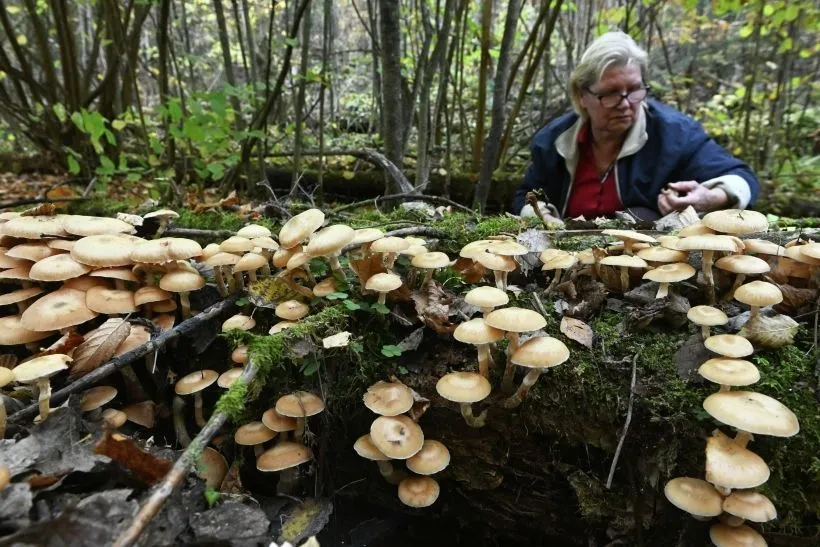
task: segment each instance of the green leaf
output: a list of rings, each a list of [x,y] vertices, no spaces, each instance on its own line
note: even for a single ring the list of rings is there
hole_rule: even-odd
[[[207,169],[211,175],[215,179],[221,179],[224,175],[225,170],[223,164],[219,162],[215,162],[207,165]]]
[[[114,120],[111,125],[112,125],[113,129],[120,131],[127,126],[126,122],[122,120]]]
[[[78,162],[73,156],[69,155],[67,159],[68,170],[70,174],[75,175],[79,174],[81,170],[80,164]]]
[[[395,345],[383,345],[381,349],[381,354],[387,357],[396,357],[402,355],[402,349]]]
[[[769,17],[773,14],[775,9],[773,5],[767,3],[764,7],[763,11],[763,15],[767,17]]]
[[[284,40],[284,42],[287,46],[294,47],[298,46],[299,42],[298,39],[294,38],[288,38]]]
[[[750,36],[752,36],[751,35],[753,31],[753,26],[749,24],[748,24],[743,27],[740,30],[738,34],[741,38],[746,38]]]
[[[217,490],[209,486],[204,492],[204,496],[209,508],[213,507],[219,500],[222,494]]]
[[[332,292],[326,296],[327,299],[332,300],[342,300],[347,298],[348,294],[344,292]]]
[[[778,49],[778,53],[781,53],[792,50],[793,46],[793,41],[791,37],[786,37],[781,43]]]
[[[71,119],[77,128],[84,132],[86,131],[82,114],[79,112],[75,112],[71,114]]]
[[[112,160],[106,156],[102,155],[104,156],[100,156],[100,166],[96,170],[97,173],[101,175],[113,175],[116,170],[115,166]]]
[[[175,102],[171,102],[168,106],[168,111],[173,122],[174,121],[179,121],[182,117],[182,112],[179,103]]]
[[[238,307],[246,306],[249,302],[248,298],[244,297],[243,298],[237,299],[235,303]]]
[[[351,300],[344,300],[343,303],[348,310],[353,311],[359,310],[363,308],[357,303]]]
[[[377,303],[372,305],[371,309],[377,313],[384,315],[386,315],[390,313],[390,312],[386,305],[381,303]]]
[[[58,103],[58,104],[53,105],[52,109],[55,114],[60,122],[63,123],[67,120],[67,114],[65,108],[62,104]]]

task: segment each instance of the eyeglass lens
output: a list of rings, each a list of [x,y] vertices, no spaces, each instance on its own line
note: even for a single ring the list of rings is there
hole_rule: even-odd
[[[617,93],[611,93],[613,94],[600,95],[600,100],[603,106],[608,107],[615,107],[622,102],[624,95]],[[627,101],[633,104],[640,102],[647,96],[647,88],[641,88],[636,90],[631,91],[626,95]]]

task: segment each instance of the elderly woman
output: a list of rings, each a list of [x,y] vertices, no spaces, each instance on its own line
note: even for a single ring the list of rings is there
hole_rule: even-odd
[[[621,32],[610,32],[595,40],[586,51],[570,78],[570,94],[575,112],[564,115],[553,121],[537,133],[532,144],[532,162],[514,199],[513,210],[523,215],[532,214],[532,209],[525,202],[526,192],[542,188],[548,200],[563,218],[610,216],[620,210],[640,219],[653,219],[691,205],[699,212],[725,208],[745,208],[754,203],[759,192],[758,181],[749,167],[729,153],[706,134],[700,124],[683,114],[647,97],[648,87],[645,82],[647,55],[629,36]]]

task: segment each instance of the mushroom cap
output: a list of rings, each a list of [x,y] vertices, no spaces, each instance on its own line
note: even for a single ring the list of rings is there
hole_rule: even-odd
[[[273,431],[265,426],[263,422],[259,421],[252,421],[237,428],[234,435],[234,440],[237,445],[248,446],[252,446],[261,444],[270,440],[277,436],[277,432]]]
[[[482,308],[502,306],[509,303],[509,297],[507,292],[492,286],[487,285],[474,288],[465,294],[465,302]]]
[[[169,292],[182,293],[197,290],[205,286],[205,279],[197,273],[184,270],[172,270],[161,277],[159,284],[160,288]]]
[[[664,494],[671,503],[680,509],[695,516],[710,517],[721,515],[723,498],[713,485],[701,479],[686,477],[679,477],[671,480],[665,485]]]
[[[143,217],[145,219],[155,218],[160,219],[174,219],[179,218],[179,214],[172,210],[168,209],[161,209],[155,211],[144,214]]]
[[[759,274],[768,272],[771,268],[767,262],[757,257],[746,255],[728,255],[717,260],[714,265],[720,269],[739,274]]]
[[[411,261],[411,265],[418,268],[429,269],[444,268],[450,264],[450,260],[447,254],[440,252],[426,252],[414,256]]]
[[[68,369],[67,363],[71,362],[72,358],[67,355],[61,354],[50,354],[43,356],[34,358],[19,365],[13,369],[14,376],[16,381],[22,383],[31,383],[44,378],[49,378],[62,371]]]
[[[407,459],[415,455],[423,447],[424,436],[420,426],[406,415],[381,416],[372,423],[370,429],[371,439],[376,448],[391,459]]]
[[[492,240],[483,239],[471,242],[465,245],[459,252],[459,256],[465,258],[474,259],[475,255],[486,252],[486,247],[490,244]]]
[[[117,346],[113,357],[117,357],[126,353],[148,342],[151,338],[151,331],[143,325],[137,324],[131,324],[128,336]]]
[[[714,326],[726,324],[729,321],[727,315],[721,310],[711,306],[703,305],[699,305],[690,308],[687,313],[687,318],[697,325]]]
[[[517,333],[534,331],[546,327],[546,322],[545,318],[535,311],[523,308],[515,307],[508,307],[492,311],[486,316],[485,320],[488,325],[495,328],[509,332],[517,332]]]
[[[490,326],[485,322],[483,318],[475,318],[462,323],[457,326],[453,333],[454,338],[460,342],[476,345],[492,343],[501,340],[505,335],[504,331],[498,329]]]
[[[783,298],[781,290],[775,284],[757,280],[740,286],[735,291],[733,296],[737,300],[751,306],[765,306],[774,305],[782,302]]]
[[[280,318],[289,321],[297,321],[307,316],[310,312],[309,306],[297,300],[288,300],[278,304],[275,309],[275,315]]]
[[[98,386],[95,386],[83,392],[80,402],[80,407],[81,411],[85,412],[97,409],[113,400],[117,396],[118,390],[112,386],[102,385]]]
[[[132,234],[137,231],[134,226],[121,220],[114,218],[100,217],[80,215],[66,215],[61,217],[61,223],[63,228],[67,233],[78,236],[88,236],[121,233]]]
[[[375,384],[370,386],[367,391],[363,396],[364,405],[374,413],[385,416],[394,416],[405,413],[412,408],[414,401],[412,391],[406,385],[396,382],[386,382],[380,381]]]
[[[299,443],[287,441],[279,441],[271,448],[262,453],[256,460],[256,466],[259,471],[266,472],[275,472],[298,466],[311,460],[313,456],[311,449]]]
[[[426,246],[427,243],[425,239],[417,237],[411,236],[405,236],[404,239],[406,241],[411,245],[409,246]]]
[[[336,281],[334,277],[328,277],[319,282],[313,287],[312,291],[315,296],[320,297],[325,297],[334,292],[336,292],[337,287],[336,285]]]
[[[60,254],[48,257],[41,260],[32,265],[29,271],[29,275],[32,279],[40,281],[63,281],[81,276],[91,271],[91,267],[77,261],[68,254]]]
[[[297,251],[289,256],[287,260],[286,266],[286,270],[290,271],[301,267],[308,263],[313,257],[305,251]]]
[[[527,254],[530,252],[528,248],[510,239],[503,240],[491,240],[485,248],[487,252],[504,256],[519,256]]]
[[[36,331],[28,329],[23,326],[19,315],[11,315],[13,316],[0,317],[0,346],[20,345],[38,341],[53,335],[53,331]]]
[[[145,304],[167,300],[172,298],[172,293],[171,293],[156,286],[144,286],[146,287],[141,287],[134,292],[134,302],[136,306],[141,306]]]
[[[172,329],[175,323],[175,316],[168,314],[163,314],[155,317],[151,320],[160,330],[160,332],[165,332]]]
[[[765,215],[759,212],[755,211],[736,209],[727,209],[710,212],[706,214],[702,219],[703,224],[711,229],[721,233],[736,234],[743,234],[755,232],[764,232],[768,231],[768,221]]]
[[[399,254],[412,257],[430,252],[425,246],[419,245],[411,245],[403,250],[399,252]]]
[[[713,352],[727,357],[736,358],[745,357],[752,354],[754,349],[751,343],[745,338],[737,335],[729,334],[720,334],[711,336],[704,341],[706,348]]]
[[[650,243],[655,243],[656,241],[654,237],[631,230],[611,229],[606,229],[601,232],[604,235],[608,235],[619,239],[623,241],[629,240]]]
[[[139,278],[134,273],[131,268],[125,267],[117,267],[113,268],[104,268],[95,270],[89,273],[89,276],[113,279],[137,283],[139,282]]]
[[[736,443],[733,439],[716,430],[714,434],[707,439],[706,454],[706,469],[705,478],[709,483],[726,488],[752,488],[764,483],[768,480],[770,473],[769,468],[761,457]]]
[[[15,290],[11,292],[0,295],[0,306],[1,306],[23,302],[39,295],[44,292],[44,289],[37,287],[32,287]]]
[[[237,236],[250,239],[267,237],[271,237],[272,234],[271,230],[264,226],[256,224],[249,224],[239,229],[236,233]]]
[[[171,299],[166,300],[155,302],[152,306],[152,310],[159,313],[168,313],[176,310],[177,306],[175,301]]]
[[[365,284],[366,289],[382,293],[386,293],[392,291],[401,287],[403,283],[402,278],[394,274],[381,272],[370,277]]]
[[[204,252],[200,244],[193,240],[184,238],[167,237],[159,239],[141,242],[136,244],[132,250],[130,257],[133,262],[155,264],[160,264],[177,260],[185,260],[197,257],[202,256]]]
[[[270,328],[268,332],[271,335],[279,333],[282,331],[292,327],[298,324],[297,322],[284,320],[277,323]]]
[[[136,245],[134,239],[121,235],[91,235],[78,240],[73,247],[70,253],[74,260],[93,267],[112,267],[129,265],[133,263],[131,255]]]
[[[406,461],[407,468],[414,473],[421,475],[430,475],[435,474],[443,470],[449,465],[451,457],[450,452],[444,444],[436,440],[425,439],[420,451]]]
[[[766,522],[777,518],[777,511],[773,503],[763,494],[753,491],[736,490],[723,500],[722,508],[725,512],[743,519],[755,522]]]
[[[244,370],[242,367],[234,367],[227,371],[220,374],[217,381],[217,385],[221,388],[226,389],[230,388],[235,381],[241,376]]]
[[[97,313],[89,309],[86,304],[86,292],[68,288],[62,288],[40,298],[25,310],[21,317],[22,326],[30,330],[43,331],[50,331],[59,330],[86,322],[96,317]]]
[[[6,279],[27,281],[31,281],[32,279],[30,276],[30,270],[32,266],[26,265],[27,266],[13,268],[0,271],[0,279]]]
[[[276,412],[280,415],[295,418],[305,418],[324,412],[325,406],[321,398],[312,393],[304,391],[298,391],[281,397],[277,401],[275,407]]]
[[[755,365],[747,360],[727,358],[712,358],[703,363],[698,370],[699,374],[709,381],[722,385],[731,386],[743,386],[753,384],[759,381],[760,377],[760,373]]]
[[[376,240],[384,237],[384,232],[377,228],[364,228],[355,230],[353,239],[350,242],[350,244],[359,245],[372,242]]]
[[[371,252],[376,253],[396,253],[406,249],[411,245],[403,238],[392,236],[386,236],[373,241],[370,248]]]
[[[743,239],[744,243],[746,247],[744,251],[748,254],[760,254],[776,256],[785,256],[785,248],[773,242],[761,239]]]
[[[504,271],[508,272],[516,270],[517,263],[513,257],[509,256],[498,255],[485,251],[483,252],[475,253],[471,258],[486,268],[495,271]]]
[[[231,358],[232,362],[242,364],[246,364],[249,359],[248,350],[247,346],[242,345],[236,347],[231,354]]]
[[[242,256],[240,260],[233,266],[233,271],[237,272],[254,271],[265,266],[267,263],[267,258],[259,254],[248,252]]]
[[[156,404],[150,400],[132,404],[121,409],[127,416],[127,420],[149,429],[154,427],[156,419]]]
[[[804,245],[798,246],[802,254],[807,257],[814,260],[820,260],[820,243],[813,242]]]
[[[648,265],[646,261],[637,256],[631,255],[616,255],[614,256],[608,256],[601,259],[600,264],[608,266],[639,268],[646,268]]]
[[[186,375],[177,381],[174,388],[177,395],[190,395],[202,391],[218,380],[219,373],[213,370],[207,369],[193,372]]]
[[[712,417],[725,424],[750,433],[780,437],[790,437],[796,435],[799,431],[799,423],[795,414],[784,405],[775,399],[760,393],[744,391],[726,391],[712,394],[704,400],[703,407]]]
[[[223,252],[234,253],[238,254],[250,251],[254,248],[254,245],[249,238],[237,236],[232,236],[220,243],[220,250]]]
[[[436,389],[439,395],[445,399],[453,402],[462,403],[473,403],[478,402],[484,399],[490,394],[492,387],[488,380],[480,374],[472,372],[452,372],[445,375],[439,379],[436,385]]]
[[[561,270],[570,268],[579,262],[578,256],[568,253],[566,254],[557,255],[544,262],[541,269],[544,271],[555,270]]]
[[[321,230],[312,236],[305,249],[306,252],[312,256],[323,256],[337,253],[353,239],[355,233],[354,229],[346,225],[339,224],[329,226]]]
[[[666,248],[662,246],[658,246],[640,250],[635,255],[648,262],[669,263],[685,262],[689,254],[684,251],[682,251]]]
[[[35,262],[54,255],[63,253],[59,250],[48,247],[45,242],[34,242],[30,243],[24,243],[16,245],[8,249],[5,254],[7,257]]]
[[[695,275],[696,271],[690,264],[682,263],[665,263],[644,273],[643,278],[652,281],[663,283],[670,283],[682,281]]]
[[[112,289],[100,286],[96,286],[89,289],[86,293],[86,305],[91,311],[106,314],[118,314],[131,313],[138,310],[134,301],[134,295],[133,291]]]
[[[262,421],[265,426],[273,431],[278,432],[295,431],[297,423],[295,419],[287,416],[283,416],[277,412],[275,408],[271,408],[264,412],[262,416]]]
[[[62,226],[61,214],[56,216],[21,216],[13,218],[4,223],[0,224],[0,235],[29,239],[41,239],[45,236],[50,236],[63,237],[69,235]]]
[[[241,258],[241,256],[234,254],[220,251],[205,260],[205,264],[213,267],[217,266],[221,266],[234,265],[238,263]]]
[[[228,464],[224,456],[212,447],[205,447],[200,455],[197,475],[205,481],[206,488],[219,488],[228,472]]]
[[[256,237],[251,239],[251,241],[255,247],[263,250],[270,251],[275,251],[280,248],[279,244],[273,238],[268,236],[269,237]]]
[[[820,259],[812,257],[805,253],[805,249],[808,245],[796,245],[789,247],[790,246],[785,247],[784,256],[796,262],[813,266],[820,265]]]
[[[672,250],[677,250],[677,243],[680,237],[672,235],[662,235],[657,238],[659,243],[660,243],[660,247]],[[642,251],[646,249],[642,249]]]
[[[402,480],[399,485],[398,492],[399,498],[402,503],[410,507],[419,508],[427,507],[433,504],[439,498],[440,488],[438,482],[430,477],[425,476],[423,477],[408,477]]]
[[[280,268],[284,268],[287,266],[288,262],[292,256],[300,252],[301,252],[302,246],[297,246],[290,249],[281,248],[275,251],[272,257],[272,262],[275,267]]]
[[[241,314],[236,314],[224,321],[221,328],[222,332],[226,332],[232,329],[250,330],[256,325],[256,321],[252,317]]]
[[[108,408],[102,412],[102,420],[109,428],[117,429],[123,425],[124,425],[128,418],[127,414],[123,411],[112,408]]]
[[[28,267],[31,266],[31,261],[23,259],[19,259],[7,256],[8,249],[5,247],[0,247],[0,268],[5,269]]]
[[[716,547],[766,547],[768,544],[760,534],[750,527],[746,525],[742,525],[734,527],[721,523],[716,523],[710,527],[710,539]]]
[[[530,368],[543,369],[550,368],[564,363],[570,357],[570,352],[564,343],[555,338],[547,336],[537,336],[528,340],[517,349],[511,357],[511,362],[517,365]]]
[[[546,263],[556,257],[571,254],[567,251],[559,249],[553,248],[547,248],[540,253],[539,258],[542,263]]]
[[[700,221],[690,225],[685,226],[678,231],[678,237],[688,237],[696,235],[708,235],[715,234],[715,231],[707,226]]]
[[[0,388],[4,387],[9,384],[14,380],[14,374],[12,370],[8,368],[4,367],[0,367]]]
[[[96,277],[92,277],[88,275],[78,277],[69,279],[62,284],[62,288],[67,289],[73,289],[85,292],[92,287],[99,286],[107,287],[110,285],[102,278]]]
[[[736,239],[725,235],[692,235],[694,236],[681,237],[677,242],[677,249],[683,251],[702,250],[706,250],[730,252],[737,252],[742,250]]]
[[[391,459],[383,454],[376,446],[373,442],[369,433],[358,438],[354,445],[354,449],[359,456],[372,461],[387,461]]]
[[[279,234],[279,241],[282,248],[287,249],[293,248],[301,243],[320,227],[325,219],[325,214],[321,211],[317,209],[309,209],[294,216],[285,223],[281,228]]]

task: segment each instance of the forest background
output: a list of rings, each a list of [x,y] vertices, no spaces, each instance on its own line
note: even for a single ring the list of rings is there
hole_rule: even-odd
[[[476,208],[503,206],[508,190],[519,183],[528,162],[530,139],[541,126],[570,107],[565,83],[587,44],[604,31],[620,29],[630,34],[649,52],[651,95],[697,118],[719,143],[749,163],[765,182],[761,210],[794,216],[817,215],[819,200],[812,202],[820,176],[818,3],[789,0],[601,0],[597,1],[531,0],[0,0],[0,159],[29,157],[28,166],[97,181],[96,191],[149,183],[152,197],[180,201],[185,190],[219,186],[220,190],[258,191],[255,182],[275,176],[293,191],[310,186],[317,199],[324,199],[326,182],[336,180],[354,189],[371,166],[341,152],[379,149],[427,193],[450,195]],[[392,178],[381,179],[384,194],[402,191]]]

